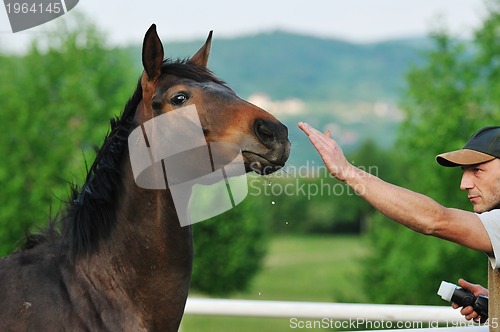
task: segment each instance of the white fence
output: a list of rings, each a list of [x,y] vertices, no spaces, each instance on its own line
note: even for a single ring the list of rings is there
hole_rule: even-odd
[[[460,331],[488,331],[488,326],[479,326],[466,321],[460,313],[449,306],[382,305],[370,304],[328,303],[308,302],[239,300],[189,298],[186,305],[185,315],[208,315],[229,316],[289,318],[291,329],[305,329],[306,325],[318,322],[318,326],[325,327],[343,327],[334,322],[351,322],[345,325],[346,329],[359,323],[368,326],[372,325],[376,328],[408,328],[403,331],[421,331],[427,328],[434,330],[439,326],[445,326],[449,328],[439,328],[439,332],[454,331],[461,326]],[[330,323],[335,325],[325,326]]]

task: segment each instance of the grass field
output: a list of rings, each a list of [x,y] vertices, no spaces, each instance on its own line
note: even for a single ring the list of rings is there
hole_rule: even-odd
[[[271,242],[264,268],[254,280],[248,292],[233,295],[229,298],[238,299],[327,302],[362,302],[366,301],[361,284],[361,260],[368,252],[367,246],[362,238],[354,236],[285,236],[275,237]],[[289,319],[228,317],[185,315],[181,327],[181,332],[229,331],[250,332],[270,332],[291,331]],[[198,294],[190,294],[194,297],[204,295]]]

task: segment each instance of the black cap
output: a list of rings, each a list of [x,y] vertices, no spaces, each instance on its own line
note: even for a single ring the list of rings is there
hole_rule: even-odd
[[[463,149],[440,154],[436,157],[436,161],[441,165],[447,167],[462,166],[478,164],[492,160],[496,158],[500,158],[500,126],[489,126],[481,129],[474,133],[470,139],[468,140]]]

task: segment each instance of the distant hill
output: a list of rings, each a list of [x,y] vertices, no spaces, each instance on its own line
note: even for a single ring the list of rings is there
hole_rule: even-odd
[[[368,44],[357,44],[334,39],[326,39],[278,31],[245,36],[230,39],[217,37],[217,30],[214,35],[209,66],[219,77],[227,82],[241,96],[245,98],[257,92],[264,92],[273,99],[299,98],[305,101],[330,100],[338,102],[396,100],[404,85],[403,75],[407,70],[409,65],[419,62],[420,51],[428,45],[429,41],[424,38],[407,39]],[[184,58],[193,54],[202,45],[203,40],[184,42],[164,42],[166,56],[173,58]],[[131,55],[140,67],[140,45],[128,48]]]

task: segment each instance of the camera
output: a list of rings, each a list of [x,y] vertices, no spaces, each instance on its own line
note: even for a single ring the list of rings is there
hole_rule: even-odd
[[[473,293],[454,284],[444,281],[442,281],[437,294],[441,296],[441,298],[447,301],[455,303],[462,307],[472,306],[474,310],[481,316],[481,322],[485,322],[488,317],[488,297],[480,295],[476,297]]]

